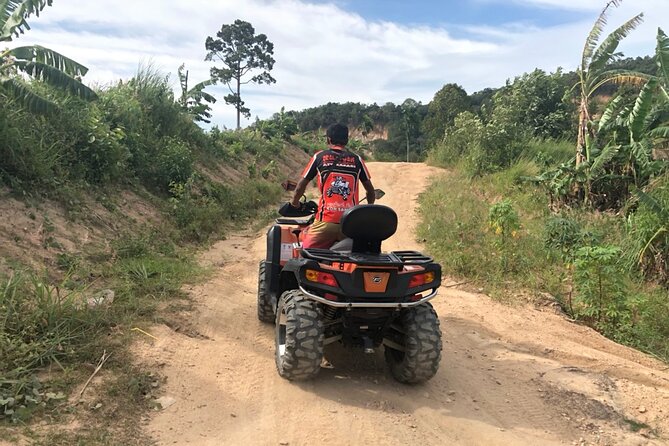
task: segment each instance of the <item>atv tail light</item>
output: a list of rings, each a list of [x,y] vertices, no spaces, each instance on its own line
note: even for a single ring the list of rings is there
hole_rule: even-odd
[[[313,270],[306,270],[306,279],[309,281],[319,283],[333,287],[338,287],[338,284],[334,275],[325,272]]]
[[[435,280],[435,272],[426,272],[428,273],[417,274],[411,277],[409,284],[409,288],[412,288],[420,286],[431,283]]]

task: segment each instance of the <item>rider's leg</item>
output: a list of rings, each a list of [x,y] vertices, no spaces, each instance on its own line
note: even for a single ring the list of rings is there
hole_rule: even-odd
[[[341,232],[339,224],[319,221],[315,221],[303,234],[302,243],[302,248],[313,248],[328,249],[337,241],[341,239]]]

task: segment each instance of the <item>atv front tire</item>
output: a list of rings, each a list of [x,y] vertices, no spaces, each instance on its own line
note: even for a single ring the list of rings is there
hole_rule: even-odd
[[[276,313],[276,365],[280,376],[289,380],[305,380],[315,377],[320,370],[323,353],[324,329],[318,304],[310,300],[299,290],[291,290],[283,293],[279,301]]]
[[[420,383],[431,379],[436,373],[440,364],[442,346],[440,325],[438,317],[431,304],[428,303],[403,310],[399,318],[391,327],[391,332],[389,336],[394,343],[404,347],[404,351],[397,350],[386,345],[384,349],[385,358],[390,368],[391,373],[397,381],[408,384]]]
[[[257,307],[258,320],[268,323],[273,323],[275,319],[274,309],[267,289],[266,272],[266,264],[264,260],[259,263],[258,284]]]

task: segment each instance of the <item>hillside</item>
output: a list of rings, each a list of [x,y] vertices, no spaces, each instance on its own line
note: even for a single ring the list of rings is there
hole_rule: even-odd
[[[64,272],[63,258],[96,254],[112,256],[114,242],[124,237],[164,230],[174,230],[174,217],[171,213],[170,196],[153,192],[139,184],[76,191],[68,201],[21,197],[8,188],[0,189],[0,215],[6,216],[0,220],[0,274],[6,275],[24,266],[37,271],[45,270],[54,278],[59,277],[58,271]],[[250,181],[249,166],[256,164],[253,157],[241,156],[231,163],[227,160],[210,163],[201,162],[196,165],[195,174],[204,177],[213,185],[235,187]],[[274,161],[275,169],[262,180],[277,189],[280,182],[299,173],[309,158],[303,150],[286,143],[279,156]],[[255,203],[239,203],[245,208],[255,208]],[[229,219],[228,227],[234,224],[234,219]],[[223,232],[212,236],[218,239]],[[239,209],[241,215],[245,209]]]

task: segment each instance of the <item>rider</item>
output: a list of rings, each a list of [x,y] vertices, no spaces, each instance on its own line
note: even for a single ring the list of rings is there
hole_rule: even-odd
[[[364,186],[368,203],[373,204],[375,200],[374,188],[372,184],[369,172],[361,157],[347,150],[345,146],[348,142],[348,127],[341,124],[334,124],[329,126],[326,133],[328,149],[319,152],[314,155],[304,170],[295,190],[291,205],[296,208],[300,206],[300,201],[310,181],[318,175],[318,187],[321,195],[314,223],[306,230],[302,244],[304,248],[318,248],[329,249],[335,242],[344,239],[339,223],[344,212],[358,204],[358,180]]]

